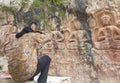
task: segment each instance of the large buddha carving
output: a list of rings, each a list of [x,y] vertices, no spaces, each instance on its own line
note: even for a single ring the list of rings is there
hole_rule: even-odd
[[[94,18],[92,19],[91,18],[91,22],[90,24],[94,25],[94,23],[92,23],[92,20],[94,20],[95,24],[96,23],[94,27],[93,26],[91,30],[92,32],[92,38],[95,48],[100,49],[106,50],[109,49],[120,49],[120,42],[119,44],[120,38],[120,28],[118,25],[117,27],[115,15],[114,13],[107,10],[102,10],[100,11],[99,11],[94,14]]]
[[[110,21],[111,21],[111,17],[109,15],[105,14],[103,14],[100,19],[102,26],[103,27],[100,27],[98,31],[97,40],[98,42],[102,41],[106,41],[113,42],[115,40],[120,40],[120,30],[117,26],[113,25],[112,25]]]

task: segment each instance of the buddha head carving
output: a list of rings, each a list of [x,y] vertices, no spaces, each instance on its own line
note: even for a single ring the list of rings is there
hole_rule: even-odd
[[[110,23],[111,17],[109,15],[105,14],[103,14],[100,19],[103,26],[110,25]]]
[[[116,16],[115,12],[110,10],[111,9],[102,9],[97,11],[96,11],[90,19],[91,22],[90,22],[92,26],[91,27],[92,29],[96,29],[104,26],[111,25],[115,25],[116,23]],[[94,24],[94,22],[95,22],[95,23]]]
[[[76,18],[75,18],[71,21],[71,25],[72,29],[76,31],[76,30],[80,30],[82,27],[82,26],[78,19]]]

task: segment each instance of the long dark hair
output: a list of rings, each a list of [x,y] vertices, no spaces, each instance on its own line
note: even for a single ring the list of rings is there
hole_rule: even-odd
[[[30,26],[24,27],[22,31],[16,34],[16,38],[19,38],[23,36],[24,34],[32,32],[39,33],[43,34],[43,32],[42,32],[38,29],[37,31],[33,31],[31,27],[32,24],[35,24],[38,28],[38,24],[36,22],[32,22],[28,25]]]
[[[32,27],[24,27],[22,31],[16,34],[16,38],[19,38],[22,37],[24,34],[29,33],[34,31],[30,28]]]

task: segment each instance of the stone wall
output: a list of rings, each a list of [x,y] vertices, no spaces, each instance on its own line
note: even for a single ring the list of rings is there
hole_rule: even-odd
[[[120,1],[118,0],[69,0],[70,2],[68,6],[66,17],[66,18],[62,20],[61,31],[59,31],[55,30],[50,33],[48,33],[53,35],[52,41],[47,43],[41,48],[41,44],[38,49],[38,53],[40,57],[44,54],[48,55],[52,58],[52,62],[50,66],[50,70],[49,75],[56,76],[63,76],[71,77],[72,81],[72,83],[119,83],[120,81],[120,55],[119,57],[120,51]],[[13,19],[11,17],[10,19],[6,18],[9,20],[2,19],[5,21],[0,22],[0,26],[4,28],[7,21],[9,21]],[[12,29],[14,33],[15,31],[15,27]],[[1,12],[2,15],[5,15],[4,12]],[[1,27],[0,30],[2,30],[3,31]],[[6,35],[5,38],[7,38]],[[2,16],[5,17],[7,16]]]

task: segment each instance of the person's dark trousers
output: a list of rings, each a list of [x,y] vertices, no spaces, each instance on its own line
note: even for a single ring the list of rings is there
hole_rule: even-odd
[[[41,73],[37,81],[37,83],[47,83],[47,78],[50,64],[51,60],[49,56],[45,55],[46,56],[42,56],[39,60],[38,58],[38,63],[36,72],[33,77],[28,80],[33,80],[35,76],[41,72]]]

